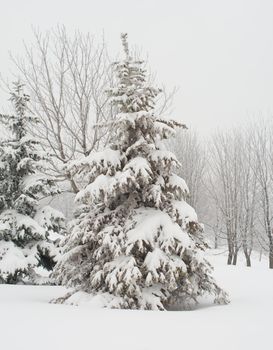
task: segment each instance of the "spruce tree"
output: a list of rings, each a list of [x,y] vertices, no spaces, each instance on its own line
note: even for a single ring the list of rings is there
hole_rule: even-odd
[[[100,298],[105,307],[137,309],[168,309],[174,303],[186,303],[197,300],[199,296],[207,292],[215,295],[216,302],[227,302],[226,294],[218,287],[211,275],[212,268],[202,254],[206,246],[203,236],[203,230],[197,219],[194,209],[186,203],[188,189],[184,180],[173,173],[173,169],[179,165],[174,154],[165,149],[163,141],[174,135],[177,127],[186,128],[183,124],[156,116],[154,110],[156,97],[161,92],[147,83],[142,61],[134,60],[130,55],[127,40],[127,34],[122,34],[122,41],[125,58],[114,65],[117,76],[116,85],[108,91],[112,105],[116,115],[113,127],[114,132],[108,149],[90,155],[71,164],[69,170],[79,173],[88,181],[88,185],[76,195],[76,200],[81,204],[82,214],[74,221],[70,235],[66,238],[63,257],[57,265],[54,274],[59,282],[68,287],[76,287],[75,291],[57,300],[57,302],[75,302],[85,292]]]
[[[0,115],[1,124],[9,131],[8,137],[0,142],[0,275],[3,283],[16,283],[33,278],[35,274],[33,269],[41,263],[46,255],[51,261],[51,265],[55,260],[56,251],[53,244],[48,239],[49,234],[47,228],[43,225],[39,224],[35,218],[41,196],[49,196],[57,193],[58,189],[50,177],[42,174],[47,157],[38,141],[30,136],[28,131],[34,124],[40,122],[37,118],[28,113],[27,105],[30,97],[24,93],[22,84],[18,82],[14,84],[10,99],[14,107],[14,115]]]
[[[64,215],[60,211],[55,209],[48,205],[46,205],[38,209],[34,219],[39,225],[45,229],[46,237],[46,244],[38,247],[39,255],[39,262],[38,266],[42,266],[44,268],[49,271],[53,270],[54,266],[61,256],[61,252],[60,243],[63,238],[66,234],[66,221]]]

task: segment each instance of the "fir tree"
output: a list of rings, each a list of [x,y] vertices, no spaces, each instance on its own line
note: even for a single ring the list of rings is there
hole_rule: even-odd
[[[48,231],[46,227],[38,223],[35,217],[37,213],[38,203],[41,196],[49,196],[58,192],[57,188],[51,178],[42,174],[46,158],[46,154],[42,152],[39,142],[30,136],[28,131],[34,123],[38,123],[38,119],[28,113],[27,105],[30,97],[23,93],[23,85],[18,82],[14,84],[14,88],[11,94],[11,100],[15,111],[14,115],[0,115],[0,120],[9,132],[9,138],[0,142],[0,275],[3,282],[10,283],[16,283],[35,275],[33,269],[40,263],[43,256],[47,255],[50,260],[54,261],[54,247],[48,239]]]
[[[77,302],[77,297],[83,292],[101,296],[106,307],[138,309],[156,309],[163,310],[178,302],[186,303],[193,301],[206,292],[214,294],[217,302],[227,302],[226,295],[217,285],[211,275],[211,266],[202,256],[205,246],[202,229],[195,212],[185,201],[189,191],[184,180],[173,173],[173,169],[179,165],[174,154],[166,150],[162,141],[174,135],[176,127],[186,127],[173,120],[162,119],[154,114],[155,100],[160,91],[147,84],[142,61],[136,61],[130,57],[126,33],[122,39],[125,59],[114,64],[117,75],[116,85],[108,91],[116,115],[113,127],[115,130],[109,148],[101,152],[94,153],[70,165],[70,170],[80,174],[88,180],[88,185],[77,194],[76,199],[81,205],[82,213],[74,222],[71,233],[66,239],[64,249],[65,254],[57,266],[54,274],[59,282],[68,287],[76,287],[77,294],[70,293],[56,302]]]
[[[34,218],[40,226],[44,228],[46,233],[47,241],[45,245],[41,245],[38,247],[39,253],[39,262],[38,266],[43,266],[46,270],[51,271],[61,256],[61,252],[60,243],[66,233],[66,224],[64,215],[60,211],[53,208],[48,205],[39,208]]]

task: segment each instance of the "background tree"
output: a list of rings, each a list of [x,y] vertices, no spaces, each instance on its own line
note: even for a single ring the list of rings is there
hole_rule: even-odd
[[[179,162],[183,165],[175,170],[176,174],[182,177],[186,182],[189,188],[189,196],[187,200],[190,205],[197,209],[198,212],[202,222],[206,215],[206,207],[208,203],[204,206],[204,202],[207,202],[205,198],[206,196],[204,184],[206,171],[206,164],[207,160],[205,148],[198,134],[193,130],[181,130],[176,133],[175,137],[168,140],[167,142],[167,146],[176,156]]]
[[[239,199],[239,233],[242,247],[245,257],[247,266],[251,266],[251,254],[257,239],[258,201],[258,193],[257,178],[255,174],[257,164],[255,161],[252,147],[250,147],[251,141],[249,130],[243,128],[238,134],[238,138],[237,147],[239,155],[239,167],[241,172],[240,176]]]
[[[55,256],[55,247],[48,239],[48,231],[34,219],[37,212],[39,199],[42,196],[48,196],[59,192],[51,179],[40,172],[44,171],[46,156],[41,149],[38,141],[29,136],[28,128],[39,122],[36,117],[27,114],[27,105],[29,101],[29,97],[23,92],[23,87],[20,83],[16,83],[11,94],[11,100],[14,106],[15,111],[15,115],[4,115],[0,114],[0,120],[9,131],[10,135],[9,139],[1,141],[0,146],[0,255],[0,273],[2,281],[9,283],[16,283],[20,281],[24,278],[34,277],[33,268],[42,262],[42,258],[46,256],[54,262]]]
[[[211,145],[209,150],[210,156],[210,164],[208,185],[210,194],[219,215],[225,227],[219,232],[221,236],[225,234],[229,251],[228,260],[228,264],[232,264],[236,265],[238,252],[242,248],[245,255],[247,266],[251,266],[250,256],[254,245],[256,225],[258,216],[257,209],[257,179],[255,175],[256,164],[254,160],[253,148],[251,146],[251,136],[247,128],[240,127],[217,133],[213,135]],[[217,214],[217,221],[219,221],[219,216]]]
[[[238,252],[240,248],[239,225],[239,216],[240,200],[239,196],[240,190],[240,182],[241,170],[239,164],[238,139],[239,141],[238,135],[233,131],[229,133],[219,132],[213,136],[212,144],[210,150],[210,175],[211,193],[217,206],[221,212],[222,218],[225,224],[225,230],[229,253],[228,258],[228,264],[232,264],[236,265]]]
[[[104,141],[107,130],[96,125],[111,119],[111,112],[107,103],[107,96],[104,92],[111,79],[111,71],[109,67],[108,55],[104,39],[99,43],[90,35],[77,32],[73,35],[69,35],[64,27],[59,27],[44,34],[34,30],[35,43],[31,46],[25,45],[25,56],[21,58],[12,58],[23,77],[31,96],[30,110],[41,118],[41,124],[33,130],[35,136],[39,137],[45,147],[50,150],[53,156],[51,164],[51,169],[60,180],[69,180],[72,190],[77,193],[79,189],[75,180],[69,172],[64,172],[62,166],[79,155],[88,155],[93,149],[98,149],[100,142]]]
[[[258,185],[258,203],[260,223],[260,229],[263,234],[259,234],[259,241],[263,248],[268,252],[269,262],[269,268],[273,268],[273,222],[272,224],[273,216],[273,141],[272,139],[273,125],[271,120],[263,120],[258,123],[254,123],[251,127],[251,145],[254,155],[254,164],[253,169]]]

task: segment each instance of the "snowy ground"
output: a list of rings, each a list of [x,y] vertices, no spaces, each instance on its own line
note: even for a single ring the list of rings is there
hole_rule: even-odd
[[[194,311],[153,312],[147,311],[100,310],[84,307],[49,304],[48,301],[63,294],[64,290],[60,287],[48,287],[14,286],[0,285],[0,349],[7,350],[75,350],[90,349],[133,350],[186,349],[233,350],[272,349],[272,333],[271,315],[273,311],[273,271],[268,269],[266,260],[261,262],[256,260],[252,268],[244,267],[243,262],[239,262],[239,267],[225,266],[225,255],[211,255],[218,252],[211,252],[210,260],[215,264],[215,275],[218,281],[230,294],[231,304],[224,306],[215,306],[204,300]]]

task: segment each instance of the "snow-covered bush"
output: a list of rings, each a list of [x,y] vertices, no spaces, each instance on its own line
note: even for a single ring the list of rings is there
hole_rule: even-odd
[[[75,291],[56,301],[77,303],[78,297],[85,298],[83,292],[88,293],[100,300],[104,306],[116,308],[147,309],[167,310],[173,303],[195,301],[199,296],[206,292],[214,294],[217,302],[227,302],[226,295],[217,285],[211,275],[211,265],[202,257],[205,246],[201,228],[194,209],[185,202],[189,190],[184,180],[173,173],[173,168],[180,166],[174,154],[166,150],[162,141],[175,134],[175,127],[186,127],[176,121],[159,118],[154,113],[155,98],[161,91],[148,85],[145,80],[145,72],[142,67],[143,62],[130,58],[126,35],[122,35],[122,41],[125,53],[125,59],[114,64],[117,75],[116,85],[108,91],[116,114],[110,147],[101,152],[94,153],[71,164],[69,170],[73,173],[79,173],[88,180],[88,185],[76,195],[76,200],[82,205],[82,213],[75,221],[65,243],[63,257],[57,265],[54,274],[59,282],[68,287],[76,287]]]
[[[56,216],[51,221],[39,222],[38,204],[40,196],[51,196],[59,191],[50,177],[42,174],[47,158],[41,149],[39,142],[28,134],[28,130],[33,124],[38,122],[37,118],[28,114],[27,104],[30,98],[23,91],[23,84],[15,83],[11,98],[15,111],[14,115],[6,115],[0,114],[0,120],[9,132],[9,138],[0,141],[0,274],[2,282],[11,283],[16,283],[33,279],[35,275],[34,268],[40,264],[45,268],[52,268],[56,261],[56,250],[50,237],[51,231],[57,232],[62,224]]]

